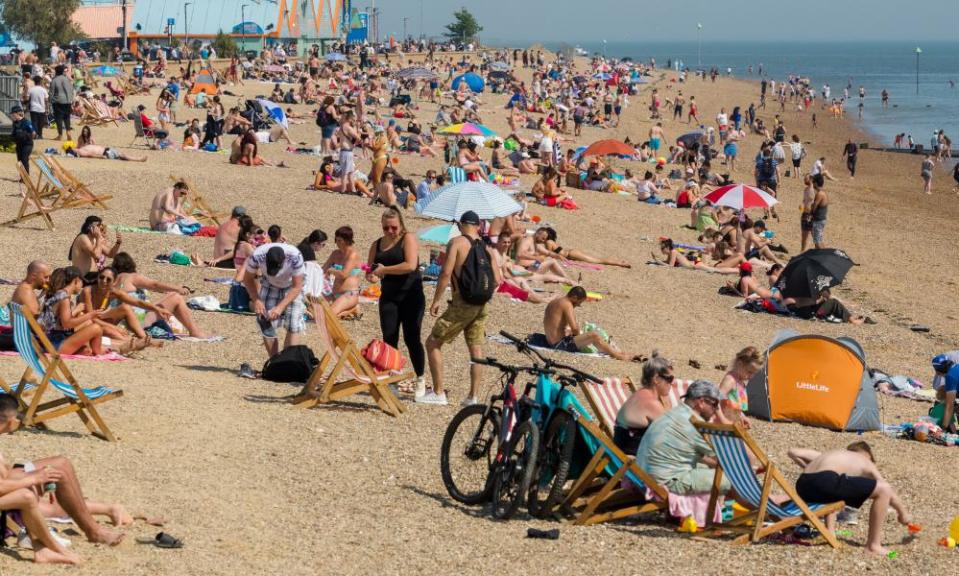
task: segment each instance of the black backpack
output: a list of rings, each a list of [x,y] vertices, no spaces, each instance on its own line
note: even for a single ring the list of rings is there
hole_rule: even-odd
[[[283,383],[307,383],[314,369],[320,363],[311,349],[304,345],[289,346],[275,356],[267,360],[263,367],[261,377],[265,380]]]
[[[761,164],[760,169],[760,175],[764,181],[771,181],[775,179],[776,175],[775,168],[773,164],[773,159],[769,158],[764,158]]]
[[[325,109],[321,108],[317,113],[316,120],[316,124],[320,127],[326,127],[330,122],[329,114]]]
[[[471,246],[465,260],[462,265],[458,279],[458,287],[460,295],[466,303],[474,305],[483,305],[490,301],[496,289],[495,278],[491,262],[484,242],[480,239],[471,240]]]

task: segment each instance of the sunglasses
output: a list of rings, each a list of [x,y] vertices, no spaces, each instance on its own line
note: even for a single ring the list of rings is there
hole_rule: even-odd
[[[671,384],[674,381],[675,377],[674,375],[670,373],[671,374],[659,374],[658,376],[666,382]]]
[[[391,226],[384,225],[381,230],[389,232],[401,230],[399,226]]]
[[[704,397],[701,399],[704,401],[712,407],[714,408],[718,407],[719,403],[719,401],[714,398]]]
[[[108,275],[98,275],[98,280],[105,282],[111,282],[115,279],[112,276]]]

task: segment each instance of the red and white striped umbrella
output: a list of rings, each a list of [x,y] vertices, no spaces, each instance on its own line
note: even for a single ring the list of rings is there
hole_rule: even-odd
[[[768,208],[778,203],[778,200],[762,190],[758,188],[744,184],[732,184],[718,188],[706,195],[705,199],[715,205],[725,206],[740,210],[752,208]]]

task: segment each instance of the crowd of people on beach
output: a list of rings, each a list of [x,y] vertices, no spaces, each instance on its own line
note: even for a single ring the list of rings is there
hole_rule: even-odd
[[[631,269],[633,262],[576,248],[576,240],[528,213],[531,205],[575,211],[594,192],[616,193],[646,205],[663,205],[689,212],[679,218],[698,234],[698,245],[662,237],[650,263],[735,277],[719,289],[797,317],[871,325],[871,318],[853,313],[825,286],[803,298],[783,296],[779,279],[789,264],[787,247],[767,226],[781,219],[775,205],[758,214],[710,203],[705,196],[748,172],[754,187],[776,198],[784,186],[802,186],[800,252],[831,247],[825,232],[831,202],[826,183],[836,180],[822,155],[805,168],[809,151],[797,131],[785,128],[786,102],[812,110],[816,94],[809,82],[794,76],[784,82],[762,79],[757,102],[707,112],[696,99],[689,69],[669,78],[649,64],[593,58],[586,64],[532,50],[500,50],[460,59],[429,49],[419,78],[402,78],[398,63],[379,63],[374,52],[360,51],[360,62],[324,59],[317,49],[293,65],[275,50],[266,50],[249,68],[235,56],[218,78],[220,95],[192,91],[199,71],[191,65],[174,75],[135,83],[136,89],[159,89],[154,120],[140,104],[130,118],[154,139],[155,149],[219,150],[231,134],[229,163],[242,170],[286,166],[263,159],[260,146],[285,140],[291,151],[319,156],[311,189],[347,195],[383,208],[378,220],[383,234],[364,251],[348,223],[328,234],[318,228],[297,243],[284,236],[281,224],[255,220],[242,205],[209,231],[213,246],[185,257],[184,264],[228,271],[229,297],[222,309],[249,313],[259,329],[267,359],[303,343],[310,321],[323,322],[322,299],[337,318],[360,318],[364,298],[376,298],[382,341],[399,349],[401,333],[414,375],[397,389],[419,403],[446,406],[450,401],[443,349],[463,335],[471,358],[482,358],[493,295],[544,307],[542,331],[529,334],[529,345],[561,353],[589,353],[642,364],[642,386],[619,410],[614,441],[642,467],[675,494],[705,493],[712,487],[715,458],[689,418],[748,426],[745,384],[760,368],[763,356],[754,346],[742,349],[718,384],[695,381],[680,406],[667,411],[662,400],[675,376],[668,359],[620,349],[604,331],[578,317],[582,306],[603,296],[588,292],[584,276],[608,266]],[[176,337],[210,338],[191,311],[193,288],[166,283],[139,272],[126,234],[110,233],[101,216],[89,216],[68,248],[69,265],[55,266],[40,257],[30,263],[11,300],[34,318],[60,354],[103,355],[109,349],[135,356]],[[98,525],[91,515],[108,515],[118,527],[134,521],[121,507],[85,501],[68,460],[55,458],[12,468],[0,462],[0,510],[19,510],[39,561],[75,563],[79,559],[48,534],[43,517],[70,514],[91,541],[116,544],[121,536]],[[143,161],[148,158],[97,144],[89,125],[72,141],[71,116],[78,98],[102,100],[114,119],[127,118],[122,90],[100,98],[68,62],[54,62],[51,67],[35,62],[24,76],[23,108],[13,109],[18,158],[28,172],[34,141],[42,139],[50,104],[64,149],[79,157]],[[912,518],[878,469],[868,444],[858,442],[840,451],[792,450],[789,457],[804,470],[796,489],[810,502],[844,501],[854,509],[873,499],[867,550],[882,553],[881,527],[889,505],[904,525]],[[531,179],[530,194],[517,193],[521,211],[485,220],[471,209],[455,215],[455,236],[423,262],[421,240],[406,226],[409,210],[455,180],[518,187]],[[149,208],[149,230],[171,234],[195,234],[205,227],[186,203],[191,185],[181,179],[156,193]],[[649,133],[622,141],[629,154],[585,154],[583,135],[614,130],[648,98]],[[284,70],[269,99],[281,113],[241,100],[227,111],[227,90],[275,65]],[[449,125],[483,125],[483,118],[505,113],[510,132],[506,137],[445,134]],[[318,146],[294,148],[285,122],[315,122],[320,135]],[[944,378],[945,425],[949,427],[959,369],[942,362],[934,367]],[[437,164],[418,181],[394,162],[402,154],[416,154]],[[949,138],[939,132],[935,152],[923,161],[923,179],[930,192],[933,166],[951,154]],[[18,402],[0,394],[0,432],[16,429]],[[464,407],[481,402],[482,366],[472,363]],[[180,101],[206,113],[205,126],[176,116]],[[860,148],[850,139],[841,155],[853,179]],[[699,128],[670,139],[664,117]],[[44,484],[56,483],[54,505],[39,498]],[[770,119],[765,111],[768,93],[779,101],[779,113]],[[490,95],[459,76],[474,75],[492,87]],[[744,162],[739,148],[755,143],[756,157]],[[436,116],[428,119],[417,100],[436,104]],[[297,116],[292,105],[313,105],[315,112]],[[436,319],[425,340],[422,333],[427,312]],[[823,86],[822,101],[841,106]],[[182,143],[172,141],[172,130],[183,127]],[[318,394],[308,385],[296,398]],[[241,375],[257,376],[248,363]],[[618,156],[629,157],[622,173]]]

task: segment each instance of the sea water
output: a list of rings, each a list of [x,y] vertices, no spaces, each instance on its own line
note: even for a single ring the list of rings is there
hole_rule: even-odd
[[[817,103],[821,104],[822,86],[830,84],[832,98],[842,98],[845,87],[850,86],[846,110],[847,118],[858,119],[859,85],[866,89],[862,127],[876,136],[883,144],[891,145],[897,133],[911,134],[916,143],[929,147],[933,130],[943,129],[954,141],[959,134],[959,42],[919,42],[922,53],[918,54],[919,94],[916,89],[917,44],[902,41],[842,43],[824,42],[819,43],[703,41],[701,51],[695,39],[687,42],[596,42],[579,44],[591,54],[604,52],[610,57],[630,57],[640,62],[654,57],[658,67],[665,68],[668,61],[679,62],[692,69],[717,67],[723,75],[729,67],[734,77],[758,81],[760,64],[765,76],[779,82],[791,75],[808,77],[817,93]],[[767,110],[778,110],[778,103],[773,95],[767,93]],[[880,95],[883,88],[889,92],[889,108],[882,109]],[[545,44],[551,50],[560,49],[560,44]],[[729,104],[748,107],[748,101]],[[754,100],[758,105],[759,93],[758,86]]]

